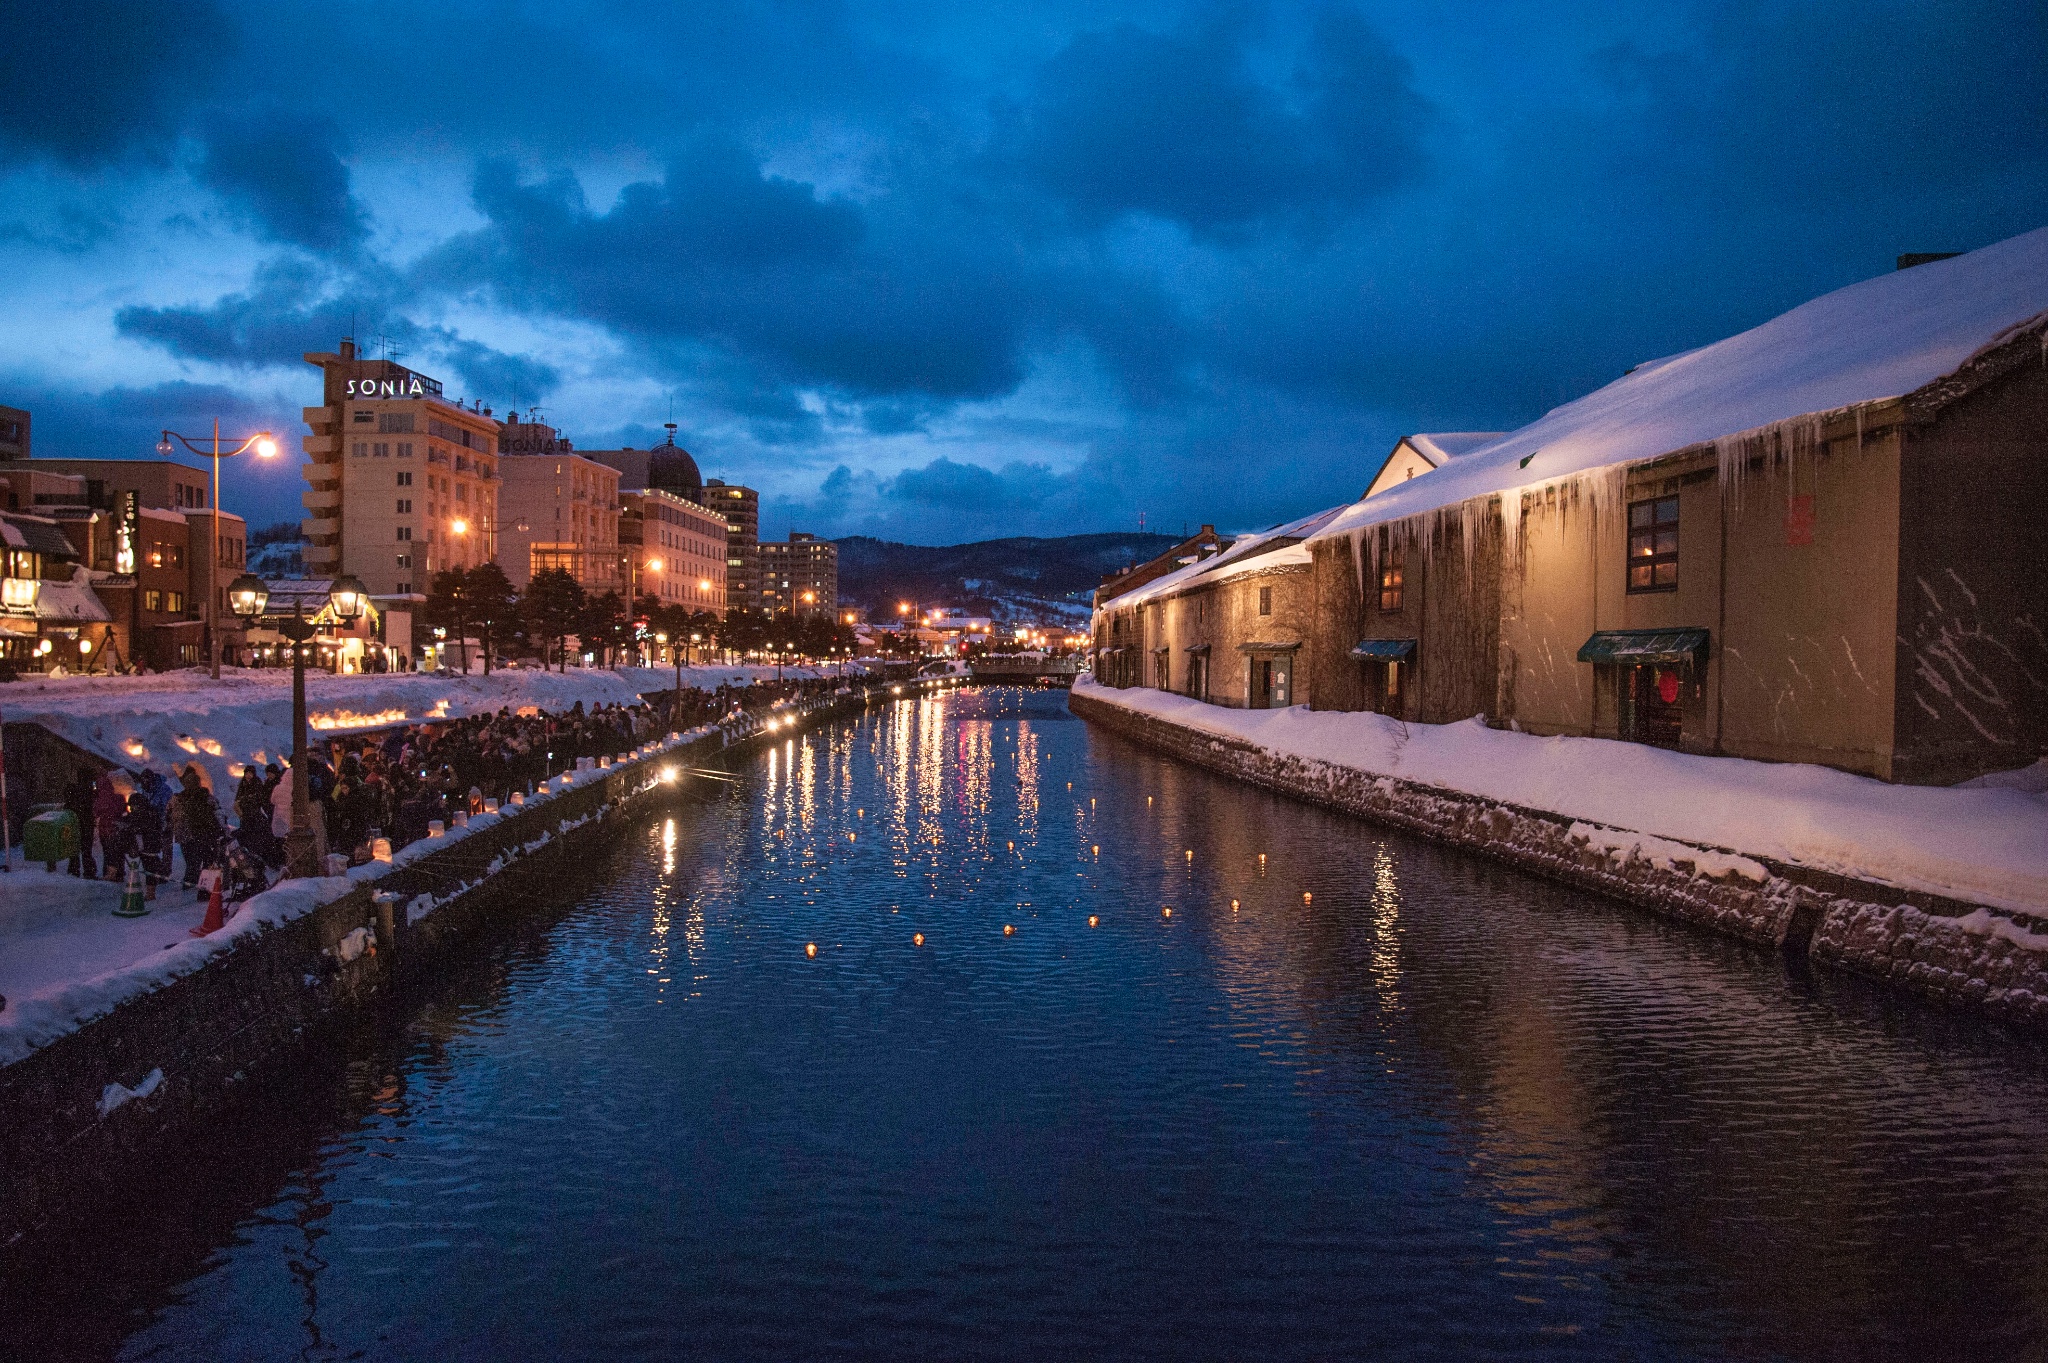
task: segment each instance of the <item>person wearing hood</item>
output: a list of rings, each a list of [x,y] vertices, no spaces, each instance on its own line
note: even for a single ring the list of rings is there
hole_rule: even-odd
[[[167,779],[151,767],[144,767],[136,776],[138,790],[145,795],[160,824],[167,822],[170,805],[175,792]]]
[[[184,861],[183,884],[186,889],[196,889],[201,869],[217,864],[222,828],[218,809],[211,791],[206,788],[203,777],[196,764],[189,764],[181,776],[182,790],[172,799],[170,823],[171,836],[178,846]]]

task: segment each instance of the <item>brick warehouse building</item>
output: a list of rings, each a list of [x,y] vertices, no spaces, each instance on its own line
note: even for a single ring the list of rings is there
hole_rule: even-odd
[[[1440,724],[1479,715],[1535,733],[1592,735],[1719,755],[1820,763],[1900,782],[1941,783],[2030,764],[2048,750],[2048,532],[2038,514],[2048,495],[2048,228],[1980,251],[1850,286],[1719,343],[1645,366],[1537,422],[1341,510],[1307,534],[1309,618],[1296,669],[1297,702]],[[1184,649],[1173,611],[1118,597],[1098,608],[1098,626],[1122,620],[1147,658]]]

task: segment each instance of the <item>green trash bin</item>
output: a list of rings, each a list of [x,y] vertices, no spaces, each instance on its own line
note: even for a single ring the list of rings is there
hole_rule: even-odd
[[[80,851],[80,832],[75,814],[68,810],[59,809],[36,814],[27,820],[24,827],[23,850],[25,861],[44,861],[48,870],[54,871],[58,862],[67,862]]]

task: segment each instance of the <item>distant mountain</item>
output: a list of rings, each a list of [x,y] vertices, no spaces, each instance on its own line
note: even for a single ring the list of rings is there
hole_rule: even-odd
[[[913,546],[858,535],[838,540],[840,596],[868,610],[876,621],[895,614],[896,604],[907,601],[923,607],[959,606],[1000,619],[1085,620],[1091,592],[1107,574],[1157,556],[1179,541],[1174,535],[1130,533],[1101,533],[1052,538],[1010,538],[947,546]]]

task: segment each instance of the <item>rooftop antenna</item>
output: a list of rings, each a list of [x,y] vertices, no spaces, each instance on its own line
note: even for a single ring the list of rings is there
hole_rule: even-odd
[[[677,423],[672,420],[665,423],[667,434],[667,445],[671,448],[675,448],[675,435],[677,428]]]

